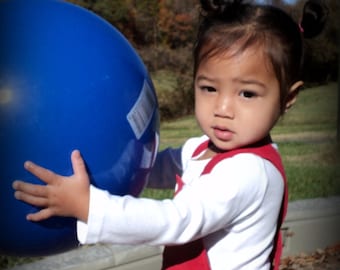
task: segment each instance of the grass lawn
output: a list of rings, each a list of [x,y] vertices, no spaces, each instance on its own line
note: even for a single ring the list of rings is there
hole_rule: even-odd
[[[339,145],[336,141],[337,101],[337,84],[333,83],[328,85],[311,88],[301,91],[297,103],[278,123],[272,132],[273,140],[278,144],[286,170],[289,186],[289,201],[310,198],[340,195],[340,170]],[[169,147],[176,147],[182,145],[188,137],[201,135],[193,116],[188,116],[174,121],[162,123],[160,130],[160,150]],[[166,190],[166,191],[146,189],[142,196],[157,198],[164,198],[172,196],[172,191]]]

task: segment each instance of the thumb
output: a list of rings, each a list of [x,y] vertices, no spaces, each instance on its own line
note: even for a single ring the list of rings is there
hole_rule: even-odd
[[[86,179],[88,182],[89,180],[88,174],[87,172],[85,163],[81,155],[79,150],[73,150],[71,154],[71,158],[72,166],[74,174],[75,175],[83,180]]]

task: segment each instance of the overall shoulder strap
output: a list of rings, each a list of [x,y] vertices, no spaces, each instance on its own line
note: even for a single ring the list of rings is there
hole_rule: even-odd
[[[213,168],[216,164],[222,160],[236,155],[242,153],[251,153],[259,156],[267,160],[268,160],[279,170],[283,177],[285,177],[285,175],[281,158],[279,154],[275,148],[270,144],[267,144],[262,146],[256,147],[242,148],[229,151],[224,153],[218,154],[211,159],[211,160],[206,166],[202,173],[203,174],[205,174],[210,173]]]
[[[267,144],[262,146],[256,147],[241,148],[218,154],[212,158],[203,170],[202,175],[205,174],[210,173],[214,166],[223,159],[228,158],[241,153],[252,153],[270,161],[280,172],[285,179],[285,175],[283,167],[281,158],[279,154],[275,148],[271,144]],[[195,150],[192,155],[192,157],[197,156],[207,148],[209,144],[209,140],[206,140],[199,145]]]
[[[198,145],[194,152],[193,151],[192,157],[194,157],[198,155],[206,149],[207,149],[209,144],[209,140],[207,140]]]

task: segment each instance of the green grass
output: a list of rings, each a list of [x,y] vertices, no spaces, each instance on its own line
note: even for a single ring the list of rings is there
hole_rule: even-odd
[[[199,128],[196,121],[193,116],[189,116],[170,122],[166,122],[161,124],[160,133],[160,150],[169,147],[176,147],[180,146],[190,137],[196,136],[200,136],[202,133]]]
[[[325,197],[335,195],[340,195],[340,160],[339,156],[340,150],[339,145],[336,140],[337,118],[337,99],[338,88],[337,84],[327,85],[305,90],[301,92],[296,105],[284,117],[273,130],[272,134],[274,139],[278,143],[286,169],[289,186],[289,197],[290,201],[301,199],[319,197]]]
[[[289,186],[289,200],[292,201],[300,199],[319,197],[325,197],[335,195],[340,195],[340,169],[339,146],[336,141],[337,103],[337,84],[333,83],[328,85],[302,90],[296,104],[277,124],[272,133],[274,141],[278,144],[286,170]],[[182,145],[187,138],[200,135],[201,133],[193,116],[188,116],[174,121],[161,123],[160,132],[160,150],[169,147],[176,147]],[[160,199],[173,196],[170,190],[162,191],[146,189],[142,195],[145,196]]]
[[[278,134],[302,132],[310,131],[317,132],[324,131],[331,132],[336,130],[337,106],[337,84],[333,83],[328,85],[303,90],[298,97],[298,99],[294,107],[286,114],[284,116],[279,123],[273,130],[273,134]]]

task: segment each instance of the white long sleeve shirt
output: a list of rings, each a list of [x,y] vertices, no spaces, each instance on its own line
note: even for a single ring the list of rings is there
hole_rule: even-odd
[[[143,198],[135,198],[131,196],[116,196],[92,186],[90,188],[90,203],[88,220],[87,224],[78,221],[77,226],[78,240],[83,244],[99,243],[165,245],[179,244],[203,237],[204,243],[207,249],[211,269],[270,269],[269,256],[273,247],[273,240],[277,227],[277,218],[280,210],[284,188],[284,184],[281,174],[271,162],[251,153],[243,153],[223,160],[217,164],[209,174],[201,175],[203,169],[209,160],[198,160],[199,157],[192,158],[192,152],[208,137],[202,137],[189,139],[182,148],[182,158],[184,189],[173,199],[168,199],[160,201]]]

